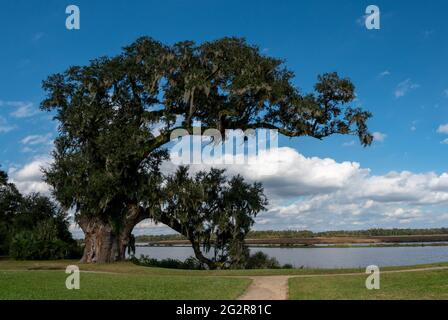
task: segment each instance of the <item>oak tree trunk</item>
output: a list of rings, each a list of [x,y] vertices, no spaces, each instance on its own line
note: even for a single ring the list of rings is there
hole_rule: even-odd
[[[85,241],[84,253],[81,262],[86,263],[107,263],[119,261],[125,259],[126,239],[126,235],[116,233],[110,224],[99,219],[92,218],[80,224],[85,236]]]
[[[144,214],[135,207],[131,207],[128,214],[124,217],[120,230],[114,230],[110,222],[105,221],[97,217],[82,217],[78,219],[78,223],[85,234],[85,246],[83,256],[81,260],[82,263],[108,263],[126,260],[126,250],[129,244],[131,233],[135,226],[145,218]]]

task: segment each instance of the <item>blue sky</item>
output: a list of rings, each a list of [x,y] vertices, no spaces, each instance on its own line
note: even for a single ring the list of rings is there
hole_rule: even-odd
[[[386,176],[393,171],[399,172],[410,171],[414,176],[433,174],[440,179],[447,170],[448,145],[441,142],[448,137],[442,126],[448,123],[448,50],[446,14],[448,7],[446,1],[401,1],[193,1],[48,1],[42,2],[21,0],[0,3],[0,164],[13,175],[37,159],[46,158],[57,129],[50,115],[39,111],[38,106],[43,96],[41,81],[51,74],[62,71],[72,65],[85,64],[91,59],[104,55],[112,55],[141,35],[148,35],[166,43],[172,43],[182,40],[206,41],[225,36],[240,36],[259,46],[266,54],[285,59],[287,67],[296,73],[296,85],[306,91],[311,89],[319,73],[334,71],[351,78],[356,85],[358,98],[355,104],[371,111],[375,117],[370,121],[370,128],[378,138],[371,148],[363,148],[351,137],[332,137],[323,142],[310,139],[281,139],[281,146],[290,148],[306,157],[329,158],[340,164],[346,161],[359,163],[361,168],[370,170],[370,175]],[[376,4],[381,9],[381,30],[366,30],[362,17],[368,4]],[[65,7],[71,4],[78,5],[81,11],[81,30],[70,31],[65,28]],[[436,209],[402,202],[390,210],[416,208],[440,217],[446,213],[446,202],[439,203]],[[410,225],[420,226],[429,225],[424,218]],[[295,200],[304,196],[298,194]]]

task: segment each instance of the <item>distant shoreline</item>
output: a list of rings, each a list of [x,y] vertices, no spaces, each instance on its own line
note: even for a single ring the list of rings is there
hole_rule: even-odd
[[[252,247],[283,247],[306,248],[318,248],[339,247],[343,248],[348,247],[395,247],[399,246],[403,247],[428,246],[448,246],[448,233],[441,235],[421,235],[399,236],[358,236],[317,237],[305,238],[276,238],[254,239],[246,239],[245,244]],[[159,241],[137,242],[137,246],[143,247],[146,246],[153,247],[190,246],[189,240],[157,240]]]

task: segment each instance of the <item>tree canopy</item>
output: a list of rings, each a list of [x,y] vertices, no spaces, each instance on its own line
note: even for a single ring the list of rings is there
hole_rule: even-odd
[[[126,47],[116,57],[104,57],[91,61],[89,65],[72,67],[64,72],[50,76],[42,85],[48,94],[41,104],[42,109],[56,112],[56,118],[59,122],[59,136],[55,141],[54,163],[46,173],[46,180],[54,189],[54,195],[65,208],[75,208],[78,222],[88,237],[85,261],[111,261],[122,258],[133,227],[144,218],[156,218],[162,204],[159,185],[163,179],[159,167],[169,157],[164,147],[169,142],[172,130],[182,128],[193,134],[195,122],[201,122],[203,131],[210,128],[217,129],[224,134],[226,129],[275,129],[285,136],[292,137],[308,136],[320,139],[336,134],[353,134],[359,137],[361,144],[368,145],[373,141],[366,124],[371,113],[349,106],[355,97],[354,86],[349,79],[341,78],[335,73],[320,75],[312,93],[302,93],[293,83],[294,73],[286,68],[282,60],[266,56],[256,47],[239,38],[225,38],[200,44],[189,41],[181,42],[168,46],[145,36]],[[100,229],[107,234],[97,235],[100,223],[108,227]],[[95,239],[102,237],[109,239],[98,244]]]

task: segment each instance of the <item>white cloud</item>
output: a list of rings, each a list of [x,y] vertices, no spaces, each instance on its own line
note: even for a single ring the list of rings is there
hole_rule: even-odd
[[[0,116],[0,133],[7,133],[15,129],[16,127],[17,126],[11,125],[9,125],[6,119]]]
[[[448,124],[443,124],[445,125],[440,125],[437,130],[438,133],[447,134],[448,134]]]
[[[384,71],[379,74],[380,77],[383,77],[391,75],[391,72],[387,70]]]
[[[407,171],[397,172],[393,171],[383,175],[373,175],[370,169],[362,167],[359,163],[347,161],[339,162],[329,158],[306,157],[293,148],[284,147],[262,153],[258,161],[243,165],[227,165],[213,166],[226,168],[229,175],[241,174],[249,181],[258,181],[262,182],[270,202],[267,211],[259,215],[255,229],[310,229],[315,230],[372,228],[376,227],[389,228],[404,225],[408,227],[430,227],[448,225],[448,173],[437,174],[433,172],[415,173]],[[22,167],[10,169],[9,173],[12,180],[23,193],[38,192],[49,193],[50,188],[42,179],[41,167],[46,167],[53,161],[48,157],[38,157]],[[155,225],[150,221],[145,221],[138,226],[136,233],[166,233],[170,230],[162,225]],[[172,171],[175,167],[170,161],[163,164],[163,172]],[[192,165],[192,172],[209,168],[213,165]]]
[[[8,174],[10,177],[12,182],[16,184],[17,187],[22,193],[27,194],[35,192],[46,194],[49,194],[50,188],[48,184],[43,181],[43,174],[42,169],[47,167],[52,163],[52,159],[47,156],[41,156],[35,158],[27,164],[21,167],[14,167],[9,169]]]
[[[0,106],[5,106],[15,108],[15,110],[9,114],[12,115],[10,116],[17,118],[24,118],[31,117],[39,113],[39,112],[35,107],[34,109],[33,103],[29,102],[21,101],[1,101],[0,99]]]
[[[24,118],[31,117],[37,114],[39,111],[34,108],[32,103],[20,102],[16,102],[14,106],[18,109],[11,113],[11,116],[18,118]]]
[[[43,135],[31,135],[26,137],[21,140],[21,143],[25,145],[38,145],[42,144],[51,145],[52,143],[52,138],[51,140],[52,134],[50,133]]]
[[[278,195],[282,198],[335,193],[344,191],[348,191],[347,196],[351,198],[368,199],[380,202],[409,202],[421,204],[443,202],[448,201],[448,174],[438,175],[434,173],[418,174],[406,171],[400,172],[391,172],[385,175],[372,175],[369,169],[361,168],[360,164],[355,162],[337,162],[331,158],[305,157],[292,148],[280,148],[276,151],[271,151],[262,156],[259,162],[264,165],[251,165],[231,166],[227,167],[230,174],[240,173],[250,180],[261,180],[270,193]],[[266,171],[274,158],[268,153],[276,153],[279,162],[278,169],[275,175],[268,175]]]
[[[375,132],[371,135],[373,135],[374,141],[382,142],[386,139],[387,135],[383,133],[379,132]]]
[[[270,203],[268,211],[259,215],[257,220],[262,222],[255,225],[255,229],[284,229],[295,228],[316,230],[370,228],[379,227],[398,227],[404,224],[407,227],[438,226],[442,223],[448,224],[448,216],[442,220],[443,214],[448,214],[448,173],[438,174],[431,172],[424,173],[400,172],[390,172],[384,175],[373,175],[370,170],[355,162],[338,162],[330,158],[306,157],[291,148],[280,148],[276,151],[270,151],[263,154],[256,164],[220,166],[227,169],[229,175],[241,174],[250,181],[262,181]],[[210,165],[193,165],[191,171],[210,168]],[[271,171],[273,167],[277,168],[274,175]],[[275,158],[278,164],[272,163]]]
[[[405,95],[411,91],[420,87],[420,85],[415,83],[410,80],[412,79],[407,79],[402,82],[398,84],[394,93],[395,97],[398,98],[405,96]]]
[[[444,211],[448,203],[448,172],[441,175],[433,173],[418,174],[409,172],[391,172],[385,175],[376,176],[371,174],[370,170],[361,168],[358,163],[339,163],[329,159],[307,158],[296,154],[290,166],[285,167],[273,178],[267,177],[259,180],[265,185],[266,191],[272,203],[269,212],[260,216],[264,219],[270,219],[272,224],[281,229],[291,225],[302,224],[314,229],[324,229],[367,227],[396,227],[398,223],[429,223],[438,217],[437,211]],[[241,173],[245,176],[253,179],[254,174]],[[297,153],[293,149],[290,154]]]
[[[447,138],[443,140],[442,139],[441,144],[443,144],[448,145],[448,138]]]

